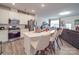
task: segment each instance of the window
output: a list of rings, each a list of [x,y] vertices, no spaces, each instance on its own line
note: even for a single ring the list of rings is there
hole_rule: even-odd
[[[51,25],[50,26],[55,28],[59,28],[59,20],[51,20]]]
[[[71,24],[66,24],[66,29],[71,29]]]

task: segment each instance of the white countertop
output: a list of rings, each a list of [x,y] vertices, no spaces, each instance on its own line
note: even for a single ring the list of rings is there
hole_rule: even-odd
[[[50,31],[47,31],[46,33],[46,31],[38,33],[37,33],[33,31],[27,32],[23,32],[23,34],[29,37],[35,37],[44,35],[48,35],[54,33],[56,31],[54,30]]]

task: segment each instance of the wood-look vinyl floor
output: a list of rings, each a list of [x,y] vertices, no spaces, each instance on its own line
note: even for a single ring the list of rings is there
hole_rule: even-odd
[[[79,55],[79,50],[75,48],[71,45],[65,41],[63,40],[62,39],[63,45],[64,46],[60,45],[61,49],[59,50],[58,48],[56,51],[56,55]]]

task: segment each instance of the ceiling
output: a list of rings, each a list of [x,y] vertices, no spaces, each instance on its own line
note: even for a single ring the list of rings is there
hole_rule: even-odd
[[[41,3],[17,3],[14,5],[13,5],[10,3],[2,3],[2,5],[5,5],[9,7],[18,9],[29,12],[33,12],[31,11],[34,10],[36,11],[34,13],[39,16],[47,18],[54,18],[63,17],[75,15],[79,15],[79,3],[44,3],[45,5],[45,7],[41,7]],[[69,15],[63,16],[61,16],[57,14],[64,11],[70,11],[73,12]]]

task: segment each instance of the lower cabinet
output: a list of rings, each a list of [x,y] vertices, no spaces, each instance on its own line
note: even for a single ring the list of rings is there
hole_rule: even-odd
[[[8,30],[0,30],[0,41],[4,42],[8,41]]]

